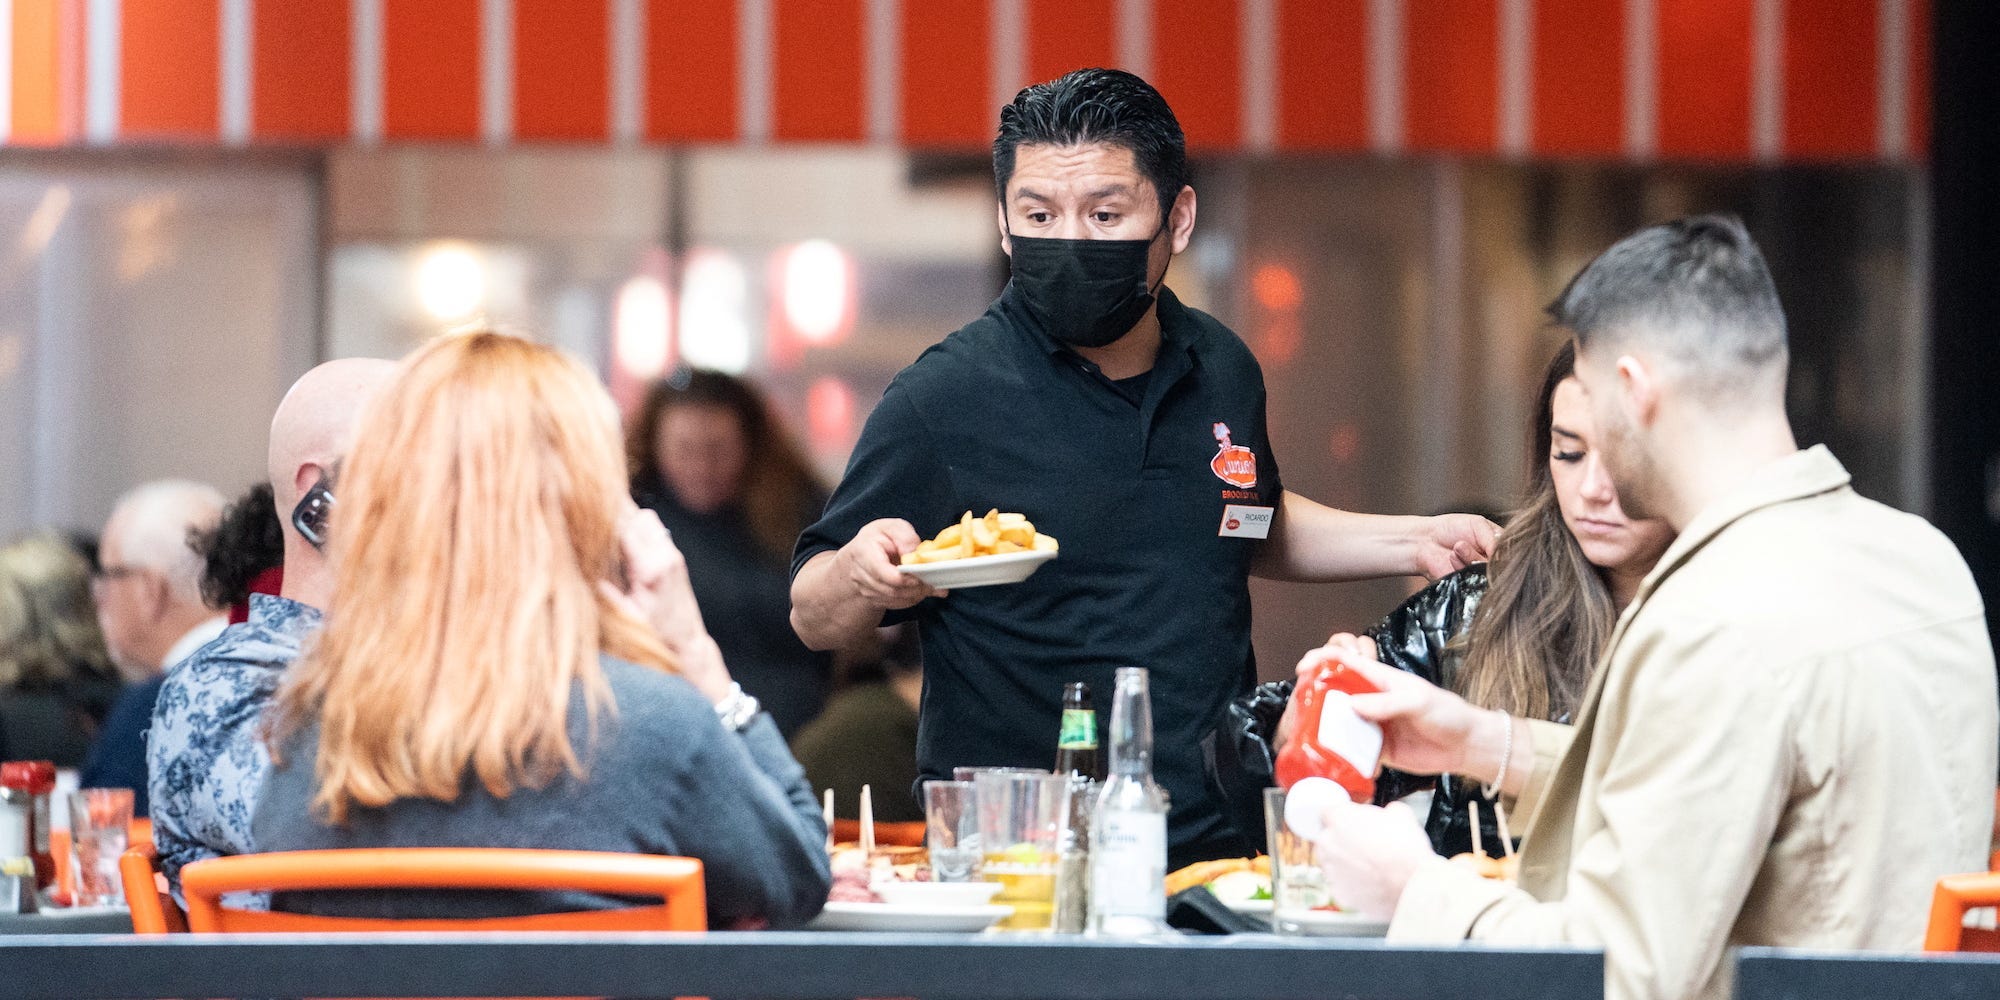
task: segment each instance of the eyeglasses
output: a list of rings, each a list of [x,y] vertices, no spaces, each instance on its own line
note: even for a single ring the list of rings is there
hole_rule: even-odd
[[[114,580],[147,572],[145,567],[122,565],[105,565],[94,570],[91,575],[92,584],[104,584]]]

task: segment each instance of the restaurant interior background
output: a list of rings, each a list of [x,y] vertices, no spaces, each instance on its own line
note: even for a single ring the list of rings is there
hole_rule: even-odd
[[[448,326],[483,320],[549,339],[588,359],[628,405],[646,380],[683,363],[748,374],[768,390],[831,484],[888,379],[926,347],[982,310],[1007,277],[995,232],[988,141],[996,107],[1021,83],[1107,62],[1149,74],[1181,112],[1197,160],[1198,235],[1168,278],[1177,293],[1237,329],[1266,367],[1274,448],[1290,488],[1337,506],[1384,513],[1507,508],[1525,481],[1533,389],[1559,339],[1539,310],[1589,257],[1633,227],[1702,210],[1740,212],[1766,248],[1793,325],[1792,409],[1803,441],[1831,444],[1866,496],[1936,515],[1930,71],[1931,11],[1924,0],[984,0],[931,4],[908,0],[360,0],[294,5],[261,0],[0,0],[0,58],[11,52],[0,174],[0,538],[40,525],[92,529],[122,490],[149,477],[190,476],[236,491],[261,476],[268,415],[291,379],[324,357],[397,354]],[[1330,631],[1364,627],[1397,601],[1406,583],[1257,586],[1257,644],[1265,673],[1278,673]]]

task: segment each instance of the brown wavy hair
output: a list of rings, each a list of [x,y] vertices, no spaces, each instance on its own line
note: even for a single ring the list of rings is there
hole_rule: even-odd
[[[1617,621],[1615,603],[1599,569],[1590,563],[1564,521],[1549,468],[1552,445],[1553,399],[1558,386],[1574,373],[1574,344],[1566,341],[1547,369],[1539,395],[1529,493],[1500,536],[1488,568],[1488,588],[1468,629],[1454,642],[1464,653],[1455,688],[1472,703],[1527,718],[1556,719],[1573,713]]]
[[[311,718],[320,724],[314,807],[339,824],[352,806],[379,807],[406,797],[455,801],[468,771],[495,797],[585,770],[566,728],[574,690],[582,689],[593,729],[612,701],[599,664],[600,653],[672,673],[677,665],[650,627],[613,603],[600,588],[620,560],[619,519],[629,507],[613,404],[594,376],[566,354],[518,337],[482,331],[439,337],[412,353],[364,414],[343,469],[330,552],[336,569],[326,628],[280,689],[268,739],[274,749]]]
[[[628,426],[625,441],[627,465],[634,490],[672,490],[654,461],[654,445],[660,423],[670,408],[707,405],[733,413],[746,438],[746,460],[739,500],[752,534],[765,554],[777,562],[788,562],[800,535],[816,517],[825,492],[809,464],[764,397],[750,382],[715,370],[684,369],[652,384]]]

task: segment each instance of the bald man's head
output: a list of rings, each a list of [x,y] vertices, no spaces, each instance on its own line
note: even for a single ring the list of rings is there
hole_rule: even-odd
[[[396,366],[390,361],[366,358],[328,361],[307,372],[291,387],[277,409],[271,426],[268,469],[276,506],[283,519],[318,477],[318,471],[329,468],[346,454],[361,411],[371,397],[392,376]]]

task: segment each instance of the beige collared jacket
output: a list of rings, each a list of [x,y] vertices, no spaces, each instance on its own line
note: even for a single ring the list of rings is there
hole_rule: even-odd
[[[1389,939],[1430,942],[1466,939],[1511,946],[1564,945],[1604,948],[1611,999],[1726,997],[1730,981],[1727,949],[1747,945],[1915,951],[1921,944],[1933,882],[1943,874],[1984,870],[1993,815],[2000,711],[1981,598],[1958,551],[1927,522],[1857,496],[1841,463],[1821,446],[1772,463],[1748,486],[1700,513],[1668,550],[1622,617],[1572,727],[1535,722],[1532,751],[1511,762],[1533,770],[1513,812],[1529,817],[1517,889],[1441,861],[1426,862],[1400,898]]]

